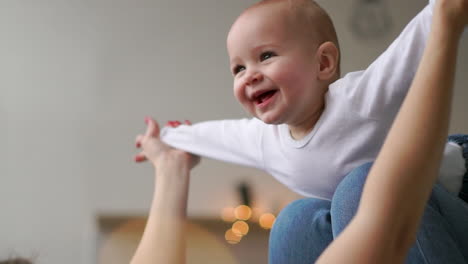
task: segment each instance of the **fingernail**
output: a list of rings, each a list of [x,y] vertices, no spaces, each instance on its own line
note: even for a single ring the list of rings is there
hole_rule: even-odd
[[[151,118],[147,116],[145,118],[145,123],[148,124]]]

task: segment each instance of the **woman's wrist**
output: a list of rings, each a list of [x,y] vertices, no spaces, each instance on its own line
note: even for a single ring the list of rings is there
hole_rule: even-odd
[[[170,217],[185,217],[188,193],[190,170],[190,156],[185,156],[190,154],[188,154],[175,150],[164,154],[155,165],[156,169],[155,174],[156,179],[155,184],[155,193],[153,206],[155,206],[157,211]]]
[[[177,196],[179,192],[185,191],[187,186],[189,182],[190,172],[189,166],[183,164],[177,163],[172,163],[172,161],[168,161],[168,163],[164,163],[156,168],[155,175],[156,179],[155,182],[156,194],[160,193],[163,197],[170,196]]]
[[[167,180],[167,179],[176,181],[189,176],[190,172],[191,166],[190,154],[184,152],[179,150],[172,149],[172,150],[161,154],[158,160],[154,164],[155,169],[158,180]]]
[[[438,9],[436,9],[434,16],[434,21],[433,26],[437,27],[437,30],[442,31],[444,35],[449,35],[449,37],[453,37],[459,40],[464,30],[467,25],[466,20],[459,12],[460,12],[461,7],[457,7],[453,5],[453,3],[447,1],[454,1],[452,0],[442,0],[437,3],[440,5]]]

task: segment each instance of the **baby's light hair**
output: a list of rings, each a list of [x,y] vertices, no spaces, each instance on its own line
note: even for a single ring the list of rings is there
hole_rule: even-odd
[[[286,4],[288,9],[291,13],[290,18],[293,23],[300,25],[299,29],[301,29],[300,34],[304,34],[305,37],[309,37],[316,44],[320,45],[328,41],[334,43],[338,50],[340,50],[337,34],[332,20],[328,13],[314,0],[261,0],[261,1],[248,8],[246,11],[259,7],[272,4]],[[340,58],[338,59],[337,78],[340,74]]]

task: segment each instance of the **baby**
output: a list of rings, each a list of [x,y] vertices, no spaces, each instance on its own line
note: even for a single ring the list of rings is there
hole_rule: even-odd
[[[346,174],[360,165],[374,160],[378,153],[411,83],[421,58],[430,29],[434,0],[430,2],[406,27],[400,35],[381,56],[376,59],[366,70],[347,74],[340,80],[340,56],[338,40],[332,21],[325,11],[312,0],[266,0],[253,5],[241,14],[231,28],[227,38],[227,45],[234,82],[234,95],[241,104],[255,118],[249,119],[211,121],[195,124],[191,126],[165,127],[161,134],[162,140],[171,146],[199,155],[237,164],[254,167],[266,171],[294,191],[304,196],[330,200],[337,186]],[[440,177],[448,177],[455,185],[445,184],[454,193],[460,192],[462,178],[466,170],[460,145],[448,142],[445,151],[445,164],[451,164],[441,168]],[[138,155],[136,160],[144,158]]]

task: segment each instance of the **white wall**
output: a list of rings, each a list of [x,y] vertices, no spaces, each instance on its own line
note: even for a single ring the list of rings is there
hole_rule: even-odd
[[[2,173],[0,204],[2,219],[0,229],[0,257],[6,257],[14,252],[27,257],[37,257],[39,263],[91,263],[92,257],[93,215],[89,213],[92,202],[88,198],[90,193],[86,180],[86,154],[88,150],[82,148],[84,127],[80,123],[94,112],[96,84],[96,34],[91,30],[94,22],[89,19],[91,9],[80,2],[47,3],[43,5],[13,1],[2,1],[0,9],[0,20],[1,44],[0,43],[2,104],[6,112],[2,119],[2,130],[6,131],[7,141],[2,145],[6,158],[6,173]]]
[[[0,204],[2,219],[0,227],[0,258],[14,252],[28,256],[38,255],[38,263],[93,263],[95,255],[95,217],[99,214],[143,214],[149,205],[153,180],[150,166],[133,164],[134,136],[144,130],[143,116],[152,115],[162,122],[173,119],[189,119],[195,122],[210,119],[244,117],[244,113],[233,98],[225,48],[225,36],[230,25],[240,11],[254,0],[223,1],[215,0],[184,1],[180,0],[137,1],[83,0],[52,1],[0,1],[0,124],[0,170],[2,182],[0,186]],[[253,170],[206,160],[194,173],[190,194],[189,215],[216,217],[221,207],[238,203],[232,185],[246,177],[252,181],[257,199],[267,207],[276,208],[297,197],[267,175]],[[364,68],[384,49],[425,2],[397,0],[387,3],[394,23],[392,31],[381,39],[363,41],[352,36],[347,25],[353,1],[328,0],[322,2],[332,15],[339,32],[343,54],[343,72]],[[461,53],[453,117],[452,130],[468,132],[465,101],[468,97],[466,72],[468,55],[466,47]]]

